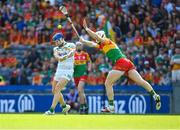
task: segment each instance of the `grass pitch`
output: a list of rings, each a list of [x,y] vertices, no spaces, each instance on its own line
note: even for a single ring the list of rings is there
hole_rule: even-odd
[[[12,129],[21,130],[180,130],[180,115],[128,115],[69,115],[63,115],[59,114],[51,116],[47,116],[40,114],[0,114],[0,130],[14,130]]]

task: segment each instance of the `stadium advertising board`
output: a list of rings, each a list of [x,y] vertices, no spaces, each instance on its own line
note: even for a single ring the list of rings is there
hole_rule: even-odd
[[[0,112],[3,113],[13,113],[18,112],[16,113],[29,112],[45,112],[50,107],[52,99],[52,95],[47,95],[27,94],[20,94],[18,95],[1,95],[0,98]],[[156,113],[169,113],[170,111],[170,96],[168,95],[163,95],[161,96],[162,104],[162,108],[158,111],[155,110],[155,106],[153,101],[151,97],[148,95],[116,95],[115,98],[115,113],[124,114],[128,113],[135,114]],[[103,98],[105,97],[101,95],[87,95],[87,97],[89,108],[89,113],[100,113],[102,107],[108,103],[107,99]],[[61,110],[59,106],[59,104],[56,109],[56,112],[59,112]]]
[[[155,107],[155,103],[154,103],[152,98],[148,95],[118,95],[116,96],[115,97],[114,103],[115,105],[115,113],[123,114],[128,113],[133,114],[137,114],[154,113],[169,113],[170,111],[170,96],[166,95],[161,96],[162,104],[162,106],[160,110],[158,111],[156,111]],[[104,101],[103,96],[92,95],[87,97],[89,106],[89,112],[92,113],[100,113],[101,109],[103,106],[107,106],[108,102],[108,101],[106,98]]]

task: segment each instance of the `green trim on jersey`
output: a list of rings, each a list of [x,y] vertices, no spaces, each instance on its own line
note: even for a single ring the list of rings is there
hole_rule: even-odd
[[[122,52],[120,49],[115,49],[117,48],[113,49],[112,49],[107,52],[106,55],[107,56],[109,60],[113,62],[113,65],[118,59],[122,58],[126,58],[126,57]]]

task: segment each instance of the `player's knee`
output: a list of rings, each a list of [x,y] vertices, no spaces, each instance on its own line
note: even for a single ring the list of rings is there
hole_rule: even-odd
[[[78,90],[78,93],[80,96],[84,94],[82,90]]]
[[[54,90],[53,94],[57,94],[58,92],[58,90]]]
[[[111,81],[107,80],[105,82],[105,87],[110,87],[112,83]]]
[[[54,92],[54,94],[61,92],[62,89],[59,87],[55,87]]]

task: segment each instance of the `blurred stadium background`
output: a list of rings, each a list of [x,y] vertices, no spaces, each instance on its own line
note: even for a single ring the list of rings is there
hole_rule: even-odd
[[[85,16],[88,19],[90,28],[94,30],[104,30],[107,36],[117,43],[117,45],[121,48],[128,58],[132,60],[141,74],[148,82],[152,84],[155,89],[162,97],[162,108],[158,111],[156,111],[152,100],[148,94],[142,89],[125,77],[121,78],[114,87],[116,95],[115,100],[116,114],[152,114],[156,113],[163,114],[180,114],[180,65],[174,62],[180,60],[180,5],[178,0],[45,0],[0,0],[0,94],[0,113],[4,113],[45,112],[50,106],[52,99],[51,88],[50,84],[56,68],[56,62],[52,55],[51,36],[54,32],[63,32],[66,41],[76,42],[78,40],[70,25],[66,20],[62,13],[58,9],[59,5],[65,4],[74,23],[80,35],[85,39],[90,39],[82,27],[82,20]],[[87,94],[89,109],[89,113],[93,113],[98,114],[103,106],[107,104],[107,100],[105,94],[105,90],[103,85],[106,77],[107,72],[111,69],[112,65],[102,54],[91,48],[83,47],[90,55],[92,62],[92,70],[88,72],[88,78],[85,90]],[[74,103],[78,101],[78,96],[72,80],[68,85],[64,91],[67,100],[71,100],[67,97],[75,97]],[[62,25],[61,31],[56,27],[60,24]],[[77,113],[76,107],[71,113]],[[60,112],[59,105],[55,111]]]

